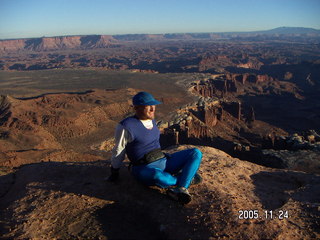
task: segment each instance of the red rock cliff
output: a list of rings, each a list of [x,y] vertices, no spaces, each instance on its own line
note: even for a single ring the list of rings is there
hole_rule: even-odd
[[[0,52],[4,52],[24,50],[40,51],[53,50],[65,49],[88,48],[102,48],[110,46],[110,45],[119,42],[111,36],[107,35],[91,35],[89,36],[71,36],[53,37],[49,37],[29,39],[4,40],[0,41]]]

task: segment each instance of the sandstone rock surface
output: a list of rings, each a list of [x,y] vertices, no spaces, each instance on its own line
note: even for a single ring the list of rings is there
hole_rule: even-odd
[[[37,239],[68,239],[72,238],[83,239],[228,239],[316,239],[320,237],[319,227],[320,219],[320,176],[296,171],[276,170],[238,160],[219,150],[208,147],[198,147],[203,153],[203,161],[199,171],[204,179],[202,184],[189,187],[194,199],[190,204],[183,206],[167,198],[162,189],[145,187],[136,182],[125,168],[120,171],[121,180],[115,184],[108,183],[103,180],[108,175],[109,161],[63,163],[59,162],[41,163],[26,165],[0,177],[1,228],[0,233],[4,239],[20,239],[24,238]],[[239,211],[252,211],[260,213],[258,219],[241,219]],[[167,150],[172,152],[195,146],[180,145]],[[269,218],[271,210],[275,219]],[[280,210],[289,215],[280,214]]]

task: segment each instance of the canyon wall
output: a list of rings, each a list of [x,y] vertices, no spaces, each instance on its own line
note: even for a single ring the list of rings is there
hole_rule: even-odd
[[[32,51],[62,50],[69,49],[81,49],[104,48],[109,47],[113,45],[118,43],[118,40],[109,35],[91,35],[87,36],[70,36],[52,37],[48,37],[27,39],[5,40],[0,40],[0,52],[7,52],[27,50]]]

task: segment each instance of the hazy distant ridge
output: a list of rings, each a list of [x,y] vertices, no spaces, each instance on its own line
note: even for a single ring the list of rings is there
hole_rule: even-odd
[[[232,32],[210,33],[183,33],[161,34],[136,34],[114,35],[95,35],[73,36],[62,36],[50,37],[34,38],[20,39],[0,40],[0,52],[17,51],[23,50],[36,51],[58,50],[65,49],[91,49],[102,48],[117,47],[127,41],[157,41],[180,40],[208,40],[231,39],[236,39],[238,38],[252,40],[263,40],[273,38],[282,38],[289,39],[294,37],[309,38],[316,38],[320,40],[320,30],[310,28],[296,27],[281,27],[265,31],[243,32]]]
[[[278,28],[277,28],[265,31],[260,31],[261,33],[270,34],[320,34],[320,30],[315,29],[311,28],[297,27],[280,27]]]

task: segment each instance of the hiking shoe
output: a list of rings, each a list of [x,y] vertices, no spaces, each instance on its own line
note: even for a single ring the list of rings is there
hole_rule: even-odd
[[[183,187],[174,187],[176,188],[171,188],[167,190],[167,195],[174,200],[175,200],[183,204],[186,204],[190,202],[191,200],[191,196],[187,189]]]
[[[200,174],[198,173],[196,173],[190,184],[191,185],[193,185],[200,184],[203,180]]]

